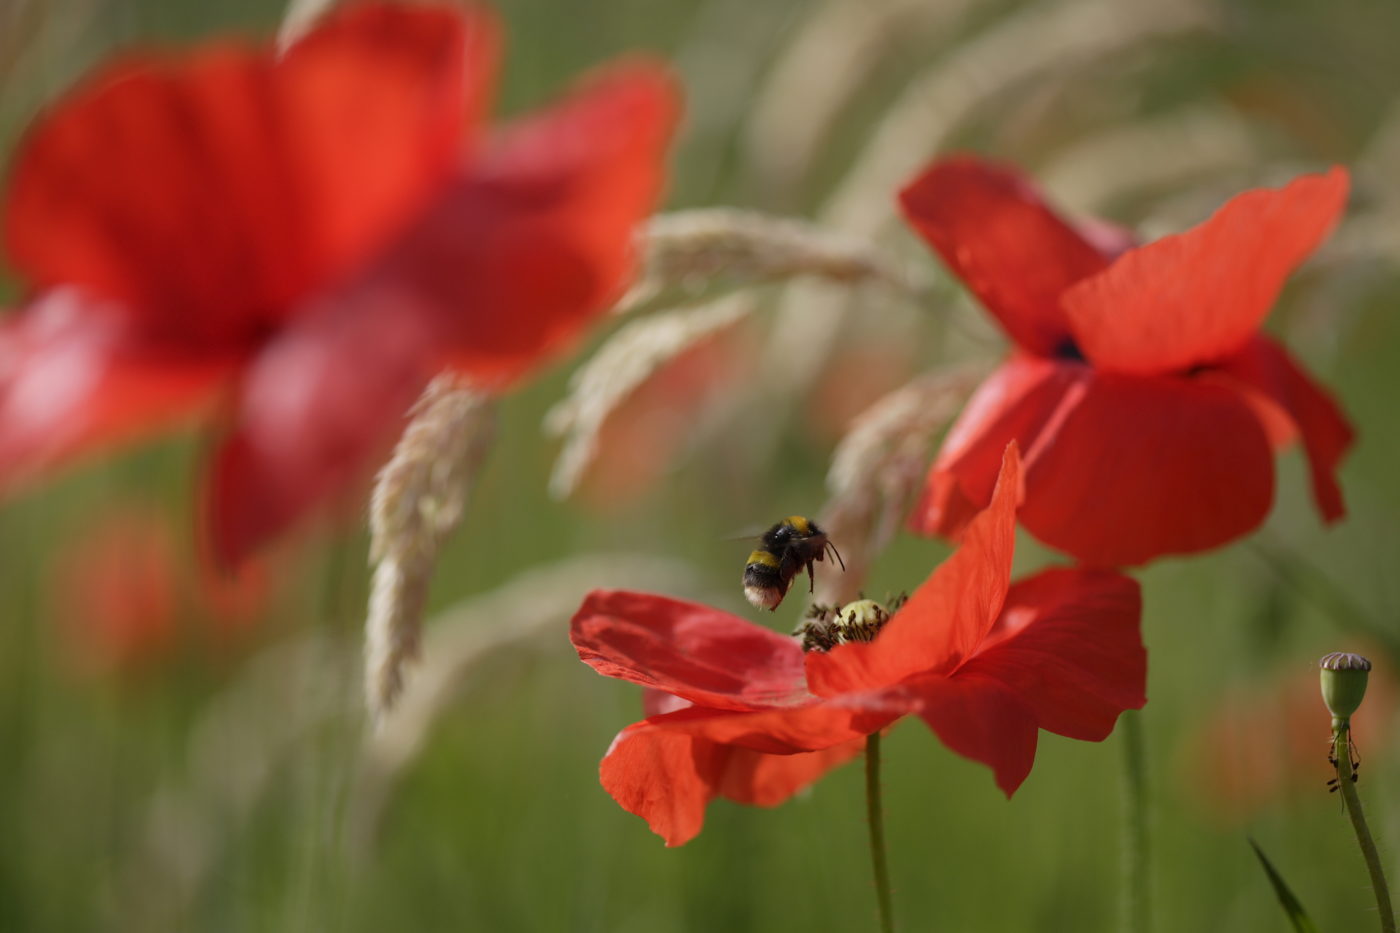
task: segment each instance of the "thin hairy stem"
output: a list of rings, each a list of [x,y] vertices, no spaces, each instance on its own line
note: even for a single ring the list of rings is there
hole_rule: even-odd
[[[1335,730],[1333,754],[1337,783],[1369,873],[1372,886],[1376,897],[1382,933],[1396,933],[1395,917],[1386,879],[1380,861],[1379,855],[1367,824],[1359,797],[1356,791],[1350,751],[1350,727],[1344,724]]]
[[[882,933],[893,933],[894,928],[886,849],[884,836],[882,794],[880,779],[880,736],[878,732],[868,735],[866,747],[866,775],[867,809],[872,862],[877,895]]]

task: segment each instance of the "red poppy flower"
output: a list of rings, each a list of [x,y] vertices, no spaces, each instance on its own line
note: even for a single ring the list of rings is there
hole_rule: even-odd
[[[918,714],[953,751],[992,767],[998,785],[1009,797],[1032,767],[1039,728],[1093,742],[1107,737],[1121,711],[1145,703],[1146,657],[1139,631],[1140,599],[1136,582],[1110,571],[1055,568],[1013,585],[1009,582],[1020,466],[1014,447],[1007,451],[990,507],[970,522],[962,545],[869,640],[804,653],[795,640],[713,608],[642,593],[599,591],[589,595],[572,621],[572,639],[581,659],[601,673],[652,688],[674,698],[671,709],[651,701],[647,718],[620,732],[600,768],[603,787],[626,809],[642,817],[670,845],[681,845],[700,831],[706,804],[716,796],[758,805],[775,805],[860,750],[868,736],[907,714]]]
[[[661,67],[636,61],[600,74],[559,105],[490,133],[481,126],[496,58],[497,28],[491,15],[441,6],[348,4],[285,52],[220,41],[179,56],[136,56],[111,64],[59,102],[31,128],[13,161],[3,218],[9,258],[37,296],[0,328],[0,483],[9,485],[81,452],[158,430],[198,412],[219,408],[225,416],[205,499],[216,556],[231,564],[362,475],[397,431],[407,408],[430,376],[449,363],[485,386],[504,387],[567,345],[613,299],[629,270],[631,229],[653,206],[677,106],[674,85]]]
[[[991,495],[997,457],[1012,438],[1026,450],[1026,496],[1020,520],[1036,537],[1092,565],[1131,566],[1164,554],[1210,550],[1259,526],[1273,502],[1273,450],[1300,437],[1309,463],[1317,506],[1328,523],[1345,514],[1335,472],[1354,434],[1332,397],[1308,377],[1280,345],[1258,331],[1288,276],[1327,236],[1344,206],[1349,181],[1344,169],[1299,177],[1281,189],[1251,190],[1231,200],[1204,224],[1137,248],[1109,248],[1101,236],[1093,241],[1053,213],[1030,184],[1011,169],[965,156],[936,162],[900,193],[905,214],[1017,344],[1010,358],[980,388],[945,440],[911,521],[915,531],[955,536]]]

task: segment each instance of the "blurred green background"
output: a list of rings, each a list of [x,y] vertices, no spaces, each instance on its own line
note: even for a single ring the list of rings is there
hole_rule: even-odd
[[[1317,657],[1335,649],[1362,650],[1376,662],[1374,694],[1360,715],[1363,798],[1390,868],[1399,856],[1394,668],[1400,660],[1400,495],[1395,400],[1400,389],[1400,321],[1393,309],[1400,263],[1400,6],[1393,3],[912,0],[584,0],[513,0],[498,5],[510,30],[499,104],[506,114],[545,102],[583,68],[638,48],[671,57],[686,82],[690,114],[675,153],[668,209],[729,204],[812,218],[878,242],[930,285],[922,302],[837,290],[836,338],[824,343],[795,286],[754,289],[760,311],[726,339],[717,427],[671,449],[604,451],[622,462],[658,455],[666,467],[649,483],[557,503],[545,489],[558,444],[540,426],[589,348],[506,400],[498,440],[435,581],[425,663],[445,691],[414,724],[372,735],[362,720],[359,677],[368,543],[357,518],[274,550],[251,581],[219,581],[242,606],[210,599],[193,556],[193,492],[205,441],[189,435],[72,470],[4,505],[0,533],[0,930],[842,930],[874,927],[860,769],[850,764],[774,811],[713,803],[702,835],[672,851],[599,789],[595,767],[615,732],[641,715],[637,689],[601,678],[575,660],[565,635],[568,613],[589,585],[678,588],[754,619],[737,586],[746,546],[733,533],[823,504],[823,477],[845,417],[901,376],[966,360],[995,360],[999,339],[890,213],[901,174],[945,148],[972,148],[1025,165],[1061,203],[1157,234],[1196,222],[1232,193],[1340,161],[1353,167],[1356,192],[1343,227],[1292,284],[1268,325],[1340,395],[1361,436],[1342,476],[1352,514],[1336,529],[1319,527],[1296,450],[1282,457],[1276,509],[1259,536],[1209,556],[1161,562],[1145,572],[1153,917],[1157,930],[1283,930],[1286,923],[1245,840],[1258,839],[1324,930],[1369,929],[1375,909],[1340,803],[1325,792],[1326,721],[1312,697]],[[955,757],[912,721],[887,741],[885,784],[896,913],[906,930],[1120,930],[1123,737],[1093,746],[1043,734],[1033,775],[1009,803],[983,768]],[[275,31],[284,9],[275,0],[0,0],[0,160],[39,107],[116,47]],[[947,551],[943,544],[902,536],[877,560],[868,591],[912,590]],[[94,574],[94,538],[130,515],[160,543]],[[785,352],[812,367],[785,382],[770,371]],[[1030,570],[1055,558],[1023,539],[1017,567]],[[792,598],[768,623],[787,630],[803,608]],[[534,572],[483,610],[468,602]],[[163,597],[162,569],[173,567],[176,601]]]

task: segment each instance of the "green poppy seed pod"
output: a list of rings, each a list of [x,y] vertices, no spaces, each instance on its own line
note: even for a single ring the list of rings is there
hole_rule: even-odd
[[[1334,729],[1344,726],[1359,707],[1364,697],[1371,665],[1369,660],[1359,655],[1346,652],[1335,652],[1322,657],[1319,662],[1321,691],[1324,701],[1332,715]]]

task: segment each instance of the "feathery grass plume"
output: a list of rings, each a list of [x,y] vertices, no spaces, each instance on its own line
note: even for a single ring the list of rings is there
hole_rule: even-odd
[[[845,284],[876,280],[900,289],[906,287],[903,277],[870,243],[799,220],[734,208],[718,207],[663,214],[651,218],[637,235],[638,251],[643,258],[639,278],[614,309],[617,314],[632,311],[678,289],[695,292],[710,286],[718,279],[735,286],[775,281],[800,276],[810,276]]]
[[[337,0],[289,0],[277,37],[278,48],[284,50],[301,38],[317,20],[336,4]]]
[[[704,304],[659,312],[629,323],[610,337],[571,377],[568,395],[553,406],[544,419],[546,432],[566,439],[551,474],[549,489],[553,498],[564,499],[574,491],[597,452],[600,433],[608,416],[665,364],[700,341],[739,322],[753,311],[753,303],[747,295],[737,294]]]
[[[996,103],[1004,94],[1045,74],[1083,68],[1156,39],[1208,28],[1213,22],[1200,0],[1169,0],[1151,5],[1125,4],[1115,0],[1064,0],[1055,4],[1030,4],[1000,19],[910,82],[873,129],[870,139],[819,215],[820,223],[862,239],[873,240],[895,216],[895,191],[929,160],[972,115]],[[762,367],[773,395],[787,398],[809,384],[824,363],[837,337],[849,297],[798,281],[785,293]],[[793,334],[802,335],[802,352],[795,352],[788,338]]]
[[[1056,202],[1071,212],[1086,215],[1098,214],[1119,198],[1146,190],[1167,190],[1197,178],[1253,166],[1259,162],[1258,148],[1246,122],[1237,114],[1217,104],[1196,104],[1165,114],[1112,127],[1082,139],[1056,153],[1037,174],[1044,189],[1054,192]]]
[[[873,561],[892,539],[923,480],[935,436],[952,419],[986,371],[982,367],[968,366],[936,370],[917,377],[877,401],[858,416],[835,450],[827,476],[828,498],[820,521],[833,541],[839,541],[847,571],[843,574],[825,574],[815,582],[814,602],[842,605],[857,597]]]
[[[862,0],[830,0],[797,24],[797,33],[770,70],[744,125],[744,153],[760,190],[781,197],[792,194],[803,182],[842,112],[896,46],[915,40],[925,40],[945,31],[975,5],[976,0],[947,0],[935,4],[924,0],[885,0],[873,4]]]
[[[446,374],[436,377],[412,409],[410,421],[391,458],[376,479],[370,505],[371,559],[374,566],[366,625],[365,662],[365,689],[369,711],[377,721],[392,705],[402,687],[404,662],[416,657],[424,607],[439,551],[461,520],[468,491],[494,438],[495,404],[489,397]]]
[[[649,555],[623,553],[579,556],[526,571],[492,591],[457,604],[437,615],[425,636],[425,660],[390,716],[365,742],[348,819],[352,851],[369,854],[382,807],[400,772],[414,760],[436,721],[471,684],[471,671],[511,650],[567,650],[568,640],[559,636],[582,594],[594,588],[645,588],[685,598],[715,600],[690,563]]]

